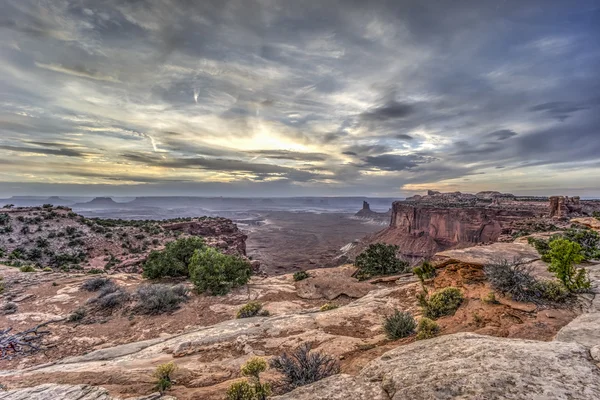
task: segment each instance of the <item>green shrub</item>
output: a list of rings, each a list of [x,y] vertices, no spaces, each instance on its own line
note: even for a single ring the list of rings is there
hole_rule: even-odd
[[[424,317],[419,320],[417,327],[417,331],[416,340],[420,340],[429,339],[435,337],[439,333],[440,329],[439,325],[434,321],[426,317]]]
[[[390,316],[386,316],[384,324],[384,329],[389,339],[395,340],[409,336],[414,332],[416,325],[415,319],[413,317],[409,312],[407,312],[396,310],[395,313]]]
[[[222,295],[226,294],[233,288],[241,286],[247,283],[250,278],[251,270],[250,264],[240,257],[223,254],[211,247],[207,247],[201,250],[196,250],[190,262],[190,278],[199,293],[209,292],[214,295]]]
[[[37,270],[31,265],[23,265],[25,266],[20,267],[20,271],[23,272],[34,272]]]
[[[266,361],[262,358],[258,357],[254,357],[246,362],[246,364],[242,366],[241,371],[242,375],[247,377],[250,381],[240,381],[236,382],[230,386],[227,392],[227,400],[266,400],[271,393],[270,385],[267,383],[262,384],[260,381],[260,373],[265,371],[268,366]]]
[[[244,318],[248,318],[253,317],[259,315],[263,316],[268,315],[268,311],[262,311],[262,307],[263,307],[261,303],[255,301],[251,301],[240,308],[237,313],[237,319]]]
[[[419,302],[423,310],[423,315],[428,318],[435,319],[445,316],[453,315],[463,302],[464,297],[459,289],[454,287],[446,287],[434,293],[428,298],[424,292],[419,297]]]
[[[549,241],[539,238],[528,237],[527,239],[529,244],[531,245],[537,250],[541,257],[543,261],[547,261],[547,257],[546,255],[550,249],[549,245]]]
[[[413,269],[413,273],[418,276],[421,282],[424,282],[425,280],[434,278],[436,274],[436,270],[432,263],[426,261],[421,264],[421,265],[416,267]]]
[[[359,280],[364,280],[376,276],[407,272],[409,268],[409,262],[399,259],[396,255],[398,251],[399,247],[394,245],[389,245],[382,243],[370,244],[367,249],[357,256],[354,264],[358,269],[356,276]]]
[[[293,277],[294,281],[300,281],[309,278],[310,276],[307,272],[303,271],[298,271],[293,274]]]
[[[180,306],[180,304],[188,300],[188,289],[182,285],[175,285],[175,286],[159,284],[141,286],[137,289],[136,294],[138,299],[138,303],[135,308],[136,312],[148,315],[156,315],[177,310]]]
[[[313,383],[338,373],[340,369],[338,361],[334,358],[328,355],[317,352],[311,352],[311,346],[308,342],[296,348],[291,354],[285,353],[270,360],[270,367],[281,373],[284,377],[282,384],[286,390],[290,391],[295,388]]]
[[[173,386],[172,374],[177,370],[177,366],[172,362],[167,363],[157,366],[152,376],[156,379],[155,389],[157,390],[162,394]]]
[[[592,229],[582,226],[573,226],[562,233],[563,238],[576,243],[580,245],[585,260],[597,259],[600,258],[600,250],[599,246],[600,242],[600,234]]]
[[[497,304],[499,303],[497,299],[496,298],[495,293],[492,291],[490,291],[486,296],[481,299],[484,303],[493,304]]]
[[[150,279],[156,279],[169,276],[170,277],[189,276],[189,265],[195,251],[204,249],[206,245],[202,239],[197,237],[190,237],[181,239],[168,243],[163,251],[152,251],[149,255],[143,266],[143,276]]]
[[[335,309],[337,309],[339,306],[333,303],[326,303],[320,307],[320,311],[322,312],[329,311]]]
[[[550,260],[549,271],[555,274],[555,275],[569,291],[583,290],[591,288],[591,283],[587,276],[587,271],[583,268],[576,269],[574,265],[581,262],[585,259],[581,246],[577,243],[564,239],[557,239],[550,242],[550,249],[548,256]]]
[[[48,267],[45,267],[41,270],[44,272],[51,272],[53,271],[52,268]]]
[[[559,303],[564,302],[569,298],[570,294],[569,292],[562,283],[557,281],[551,280],[544,280],[540,281],[537,281],[535,285],[535,289],[540,295],[543,299],[548,301],[553,302]]]

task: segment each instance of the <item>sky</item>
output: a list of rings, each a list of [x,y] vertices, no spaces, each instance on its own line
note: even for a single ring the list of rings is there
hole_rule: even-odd
[[[406,196],[431,190],[474,192],[492,189],[516,194],[600,196],[600,0],[403,0],[387,1],[329,0],[325,1],[227,0],[0,0],[0,195],[125,195],[324,196]]]

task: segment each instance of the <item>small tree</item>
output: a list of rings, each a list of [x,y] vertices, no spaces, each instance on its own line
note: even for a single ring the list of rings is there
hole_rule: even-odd
[[[363,280],[368,279],[374,276],[383,275],[390,275],[390,274],[407,272],[409,265],[407,261],[399,259],[396,255],[398,251],[399,247],[395,245],[390,245],[382,243],[372,244],[357,257],[354,264],[358,269],[356,276],[359,280]]]
[[[573,291],[590,288],[591,284],[587,276],[586,270],[582,268],[576,269],[574,265],[581,262],[585,259],[581,246],[577,243],[564,239],[557,239],[550,242],[550,248],[548,255],[550,262],[548,270],[553,273],[563,284],[568,290]]]
[[[423,282],[428,279],[434,278],[436,274],[436,270],[432,263],[428,262],[429,261],[425,261],[419,266],[418,266],[413,269],[413,273],[418,276],[421,282]]]
[[[251,275],[251,268],[248,262],[239,257],[220,253],[219,251],[211,247],[207,247],[202,250],[196,250],[191,260],[189,268],[190,272],[190,278],[199,293],[209,292],[214,295],[222,295],[226,294],[233,288],[241,286],[247,283]]]

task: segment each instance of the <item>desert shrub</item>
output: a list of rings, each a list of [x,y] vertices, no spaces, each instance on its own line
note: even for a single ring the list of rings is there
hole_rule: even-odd
[[[421,265],[416,267],[413,269],[413,273],[418,276],[421,281],[422,282],[423,282],[428,279],[434,278],[436,274],[436,270],[432,263],[428,262],[429,261],[424,261]]]
[[[44,204],[43,203],[42,208],[47,209],[53,208],[53,205],[51,204]]]
[[[53,271],[52,268],[48,267],[45,267],[41,270],[44,272],[51,272]]]
[[[417,331],[416,340],[422,340],[432,338],[436,336],[439,333],[440,329],[439,325],[431,319],[426,317],[424,317],[419,320],[417,327]]]
[[[265,360],[259,357],[254,357],[246,362],[246,363],[241,369],[242,375],[247,377],[249,381],[243,381],[237,382],[231,385],[227,392],[227,400],[266,400],[271,393],[270,385],[267,383],[262,384],[260,381],[260,373],[266,370],[268,366]]]
[[[241,370],[242,375],[256,379],[259,379],[259,374],[265,371],[268,367],[267,363],[263,358],[259,357],[254,357],[246,362],[242,367]]]
[[[6,288],[5,285],[4,279],[1,275],[0,278],[0,294],[3,294]]]
[[[27,254],[27,259],[33,261],[38,260],[43,256],[43,252],[41,249],[37,248],[31,248]]]
[[[583,255],[586,260],[596,259],[600,258],[600,234],[592,229],[582,226],[573,226],[562,233],[562,237],[572,242],[579,244]]]
[[[60,267],[70,264],[77,264],[85,261],[86,255],[83,251],[78,251],[80,252],[64,253],[54,254],[51,260],[51,264]]]
[[[104,287],[109,284],[112,284],[112,281],[108,278],[102,277],[98,277],[96,278],[88,279],[81,285],[81,289],[91,292],[97,291],[98,290]]]
[[[153,376],[155,379],[155,389],[159,391],[162,394],[173,386],[174,383],[172,378],[172,374],[177,370],[177,366],[173,362],[169,362],[164,364],[158,365],[153,374]]]
[[[307,272],[303,271],[298,271],[293,274],[293,277],[294,281],[300,281],[309,278],[310,276]]]
[[[356,276],[359,280],[368,279],[374,276],[383,275],[390,275],[390,274],[407,272],[409,265],[407,261],[399,259],[396,255],[398,251],[399,247],[394,245],[389,245],[382,243],[370,244],[367,249],[357,256],[354,264],[358,269]]]
[[[557,239],[550,242],[550,249],[548,256],[550,260],[549,271],[553,273],[563,284],[568,290],[572,291],[590,289],[591,283],[587,275],[587,271],[583,268],[575,269],[575,264],[582,262],[585,258],[582,248],[579,244],[565,239]]]
[[[18,309],[18,307],[16,303],[12,302],[7,302],[3,307],[3,313],[6,315],[10,314],[14,314]]]
[[[251,270],[249,263],[240,257],[223,254],[211,247],[207,247],[201,250],[196,250],[190,262],[190,277],[197,291],[200,293],[208,292],[214,295],[223,295],[229,292],[233,288],[246,284],[250,278]]]
[[[397,310],[391,315],[386,317],[384,323],[384,329],[389,339],[395,340],[409,336],[413,333],[416,326],[415,320],[411,314],[407,312]]]
[[[129,300],[129,294],[123,288],[119,287],[111,282],[111,283],[104,285],[100,290],[97,297],[88,300],[89,303],[96,306],[100,310],[110,311],[123,305]]]
[[[490,291],[486,296],[481,299],[484,303],[493,304],[498,304],[498,300],[497,300],[494,292],[492,291]]]
[[[531,275],[531,267],[521,260],[516,259],[511,262],[507,260],[502,260],[498,262],[488,264],[484,266],[484,272],[492,288],[503,295],[509,295],[513,300],[522,302],[535,301],[539,300],[540,296],[536,289],[537,280]]]
[[[550,249],[549,246],[549,242],[550,241],[539,238],[528,237],[530,238],[527,238],[529,244],[533,246],[538,252],[541,256],[542,260],[547,261],[547,254]]]
[[[599,220],[600,220],[600,211],[593,211],[592,216],[593,217]]]
[[[21,272],[34,272],[37,270],[31,265],[23,265],[25,266],[21,266],[20,269]]]
[[[286,389],[289,390],[315,382],[338,373],[340,369],[339,364],[333,357],[317,352],[311,352],[311,344],[305,343],[289,354],[285,353],[270,360],[270,367],[276,370],[283,374],[283,383]]]
[[[267,311],[262,310],[262,304],[255,301],[251,301],[240,308],[237,313],[237,319],[243,318],[247,318],[252,317],[259,315],[263,316],[268,315]]]
[[[83,307],[79,307],[70,314],[67,319],[68,322],[78,322],[82,320],[86,317],[87,313],[87,310]]]
[[[320,311],[322,312],[329,311],[335,309],[337,309],[339,306],[337,304],[331,303],[326,303],[320,307]]]
[[[0,225],[8,225],[10,222],[10,216],[6,213],[0,213]]]
[[[159,251],[155,250],[150,252],[143,266],[143,274],[144,278],[155,279],[161,278],[167,276],[188,276],[188,269],[186,265],[171,254],[167,250]]]
[[[464,298],[463,294],[458,288],[452,287],[446,287],[434,293],[428,297],[423,292],[419,297],[419,302],[423,310],[423,315],[428,318],[432,319],[436,319],[444,316],[453,315],[463,302]]]
[[[138,288],[136,292],[138,303],[135,308],[138,313],[149,315],[156,315],[173,311],[179,308],[180,304],[188,300],[188,291],[186,287],[182,285],[176,285],[174,286],[162,284],[155,284],[153,285],[145,285]]]
[[[49,244],[48,240],[44,238],[40,237],[39,236],[36,240],[36,243],[37,247],[42,248],[47,248]]]
[[[30,234],[31,232],[30,226],[26,225],[22,227],[20,231],[21,234]]]
[[[565,302],[570,296],[569,292],[562,283],[557,281],[551,280],[544,280],[540,281],[537,281],[534,286],[536,292],[545,300],[558,303]]]
[[[86,273],[90,275],[94,275],[106,273],[105,272],[103,269],[96,268],[92,268],[87,270],[86,269]]]
[[[189,267],[194,251],[206,248],[205,242],[201,238],[195,237],[190,237],[181,239],[168,243],[164,249],[160,251],[152,251],[149,255],[143,266],[143,276],[150,279],[156,279],[168,276],[172,277],[185,276],[190,276]]]
[[[65,228],[65,232],[67,236],[73,236],[78,232],[76,227],[70,226],[69,226]]]

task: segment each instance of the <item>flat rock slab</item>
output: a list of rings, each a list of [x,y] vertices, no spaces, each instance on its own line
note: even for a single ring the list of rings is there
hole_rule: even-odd
[[[377,288],[376,286],[366,282],[361,282],[351,276],[355,270],[354,268],[339,268],[328,270],[324,273],[318,270],[313,270],[309,271],[310,277],[301,281],[296,282],[297,296],[304,299],[323,299],[332,300],[342,295],[345,295],[351,298],[361,298],[371,291]]]
[[[530,265],[535,275],[546,278],[551,278],[552,276],[547,270],[547,264],[540,260],[540,255],[533,247],[525,243],[494,243],[489,245],[469,247],[470,248],[448,250],[440,252],[435,255],[435,259],[443,261],[453,259],[465,263],[483,265],[494,263],[498,263],[504,260],[511,262],[516,259],[520,259],[524,261],[530,261]]]
[[[600,344],[600,312],[584,313],[576,318],[558,332],[555,338],[556,341],[567,342],[575,342],[583,345],[587,347],[592,347]]]
[[[97,387],[86,385],[71,385],[49,384],[45,384],[29,388],[12,390],[4,392],[0,391],[0,399],[3,400],[121,400],[118,398],[112,397],[108,394],[107,390],[101,387]],[[150,395],[146,396],[123,399],[124,400],[178,400],[171,396],[161,396],[158,392]]]
[[[355,377],[344,375],[333,376],[324,381],[273,398],[279,400],[303,400],[322,399],[326,400],[349,399],[435,400],[458,399],[545,399],[584,400],[600,398],[600,371],[591,359],[587,348],[576,343],[529,341],[490,337],[468,333],[461,333],[420,341],[392,350],[369,364]]]

